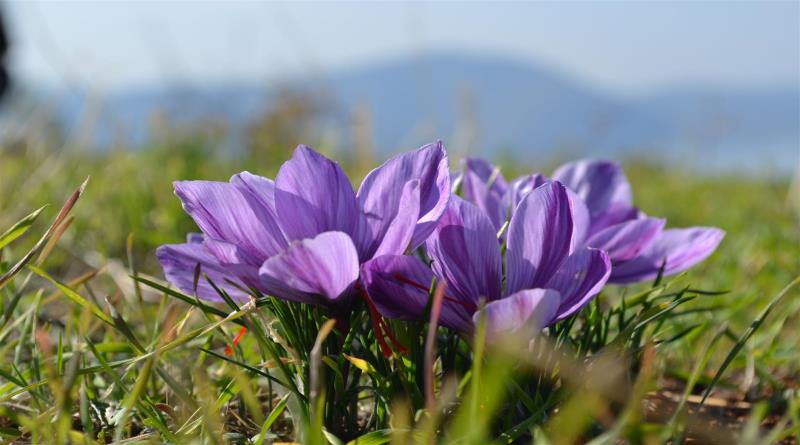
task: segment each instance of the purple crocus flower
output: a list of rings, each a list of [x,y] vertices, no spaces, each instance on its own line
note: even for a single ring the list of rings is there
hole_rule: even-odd
[[[574,215],[571,200],[566,188],[558,182],[550,182],[527,194],[520,202],[510,221],[505,259],[506,281],[503,287],[503,260],[495,228],[487,214],[474,205],[454,196],[435,230],[426,243],[427,252],[432,261],[431,268],[413,256],[386,255],[377,257],[363,265],[363,282],[380,313],[385,317],[408,320],[423,320],[429,298],[428,289],[434,278],[447,282],[440,320],[442,325],[467,333],[473,331],[481,299],[486,302],[485,308],[489,331],[537,330],[576,312],[601,290],[609,275],[611,268],[608,256],[602,251],[585,247],[574,248]]]
[[[586,235],[585,244],[608,251],[614,263],[610,282],[626,283],[650,280],[656,277],[663,266],[665,275],[672,275],[686,270],[705,259],[715,251],[725,234],[721,229],[710,227],[695,227],[664,230],[666,220],[648,216],[633,206],[631,187],[620,166],[614,162],[599,160],[582,160],[562,165],[554,172],[553,179],[561,181],[576,192],[585,202],[590,215],[590,221]]]
[[[696,227],[681,229],[664,229],[666,220],[648,216],[632,205],[631,187],[620,166],[615,162],[596,160],[582,160],[563,165],[556,170],[552,178],[563,183],[572,191],[576,214],[576,237],[574,242],[607,251],[614,266],[609,282],[626,283],[650,280],[656,277],[664,264],[664,275],[671,275],[685,270],[707,258],[716,248],[724,236],[723,230],[710,227]],[[500,228],[521,197],[548,179],[538,174],[520,177],[510,183],[506,182],[496,167],[481,159],[469,159],[464,162],[462,193],[465,199],[476,204],[490,216],[496,228]]]
[[[189,236],[187,243],[161,246],[157,251],[157,256],[169,281],[185,292],[194,293],[194,278],[197,265],[216,284],[236,300],[246,299],[251,289],[283,299],[326,306],[340,312],[350,308],[361,263],[377,255],[403,253],[418,246],[429,236],[446,207],[450,194],[446,152],[441,141],[393,158],[367,175],[356,193],[339,165],[306,146],[298,146],[291,159],[284,163],[274,181],[245,172],[233,176],[229,182],[193,181],[175,181],[175,190],[185,209],[198,225],[203,234]],[[196,290],[199,298],[218,302],[220,296],[206,280],[200,279]]]

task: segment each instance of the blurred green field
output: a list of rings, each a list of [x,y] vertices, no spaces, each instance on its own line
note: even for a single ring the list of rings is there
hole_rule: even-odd
[[[271,150],[267,156],[235,156],[218,152],[211,140],[189,136],[175,136],[136,151],[87,152],[0,148],[0,229],[4,229],[43,204],[51,204],[31,233],[42,233],[68,194],[88,176],[92,177],[84,196],[73,212],[74,220],[46,265],[49,273],[65,281],[117,260],[126,268],[132,260],[138,272],[161,276],[153,252],[159,244],[179,242],[196,228],[172,193],[171,181],[178,179],[225,180],[242,169],[266,176],[273,176],[281,162],[288,158],[292,147]],[[670,320],[674,332],[696,327],[678,341],[659,349],[658,380],[663,383],[687,378],[697,364],[704,345],[717,328],[727,322],[727,330],[700,377],[701,385],[711,379],[732,346],[774,296],[800,273],[800,233],[796,203],[800,197],[790,195],[790,178],[774,178],[733,173],[700,175],[686,169],[678,169],[652,161],[622,160],[634,190],[635,203],[648,214],[667,217],[669,227],[697,225],[718,226],[728,233],[717,253],[679,279],[694,289],[729,291],[722,295],[702,295],[685,305],[686,315]],[[757,398],[797,387],[800,364],[800,289],[795,288],[782,300],[724,374],[721,386],[740,389],[744,397]],[[537,166],[524,159],[505,163],[511,167],[508,174],[533,171],[552,172],[553,161]],[[4,257],[16,257],[33,244],[35,236],[30,236],[4,250]],[[92,290],[99,295],[116,293],[113,282],[101,279]],[[129,325],[148,324],[143,311],[125,313]],[[344,168],[359,178],[365,173],[362,162],[344,162]],[[613,307],[620,290],[602,294],[601,306]],[[641,284],[629,293],[646,288]]]

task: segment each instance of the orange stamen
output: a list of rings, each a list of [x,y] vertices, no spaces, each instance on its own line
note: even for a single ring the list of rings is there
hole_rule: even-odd
[[[233,352],[233,348],[237,346],[241,341],[243,337],[247,331],[247,327],[242,327],[232,341],[231,345],[226,345],[224,352],[226,356],[232,356],[234,351]]]

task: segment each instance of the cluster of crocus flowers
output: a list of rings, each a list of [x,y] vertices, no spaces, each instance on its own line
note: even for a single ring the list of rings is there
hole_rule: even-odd
[[[229,182],[181,181],[175,183],[175,192],[203,233],[190,235],[187,243],[161,246],[156,253],[168,280],[187,293],[194,293],[206,300],[221,300],[218,289],[227,292],[231,298],[242,300],[253,290],[282,299],[325,306],[335,312],[346,312],[352,304],[361,264],[377,255],[401,254],[420,245],[433,231],[449,200],[450,188],[446,151],[440,142],[394,158],[367,175],[357,193],[339,165],[306,146],[299,146],[290,160],[284,163],[274,181],[245,172],[235,175]],[[196,280],[197,265],[209,280]]]
[[[207,300],[220,300],[220,291],[239,301],[256,292],[291,301],[322,306],[338,317],[350,313],[359,294],[366,299],[376,330],[384,326],[377,316],[406,320],[423,320],[429,305],[431,283],[436,279],[446,283],[440,319],[442,325],[468,334],[483,310],[490,331],[537,331],[578,311],[609,282],[633,282],[682,271],[704,259],[714,250],[724,234],[716,228],[664,229],[664,220],[646,216],[632,205],[630,186],[616,163],[583,160],[559,168],[551,179],[538,174],[521,177],[507,183],[496,167],[480,159],[466,159],[457,187],[452,187],[446,151],[440,141],[391,159],[367,175],[356,193],[339,165],[306,146],[299,146],[290,160],[284,163],[274,181],[245,172],[235,175],[229,182],[177,181],[174,190],[203,233],[190,235],[186,243],[161,246],[156,253],[168,280],[183,291]],[[451,188],[461,189],[462,198],[452,193]],[[198,270],[207,278],[198,281]]]
[[[471,332],[475,325],[481,305],[485,306],[488,332],[517,331],[524,328],[535,331],[575,313],[602,289],[611,271],[611,265],[607,254],[599,250],[576,245],[573,205],[565,186],[552,181],[528,193],[518,204],[509,224],[505,257],[506,282],[503,287],[503,259],[496,231],[488,217],[477,207],[457,197],[451,198],[450,206],[426,244],[428,254],[432,260],[431,269],[417,258],[406,256],[381,256],[364,264],[364,281],[369,292],[382,314],[388,317],[410,320],[423,319],[428,301],[427,287],[423,283],[431,283],[434,276],[447,282],[441,313],[441,324],[463,332]]]
[[[599,249],[609,254],[613,267],[608,281],[614,283],[628,283],[652,280],[661,272],[665,276],[684,271],[705,259],[715,250],[724,236],[724,231],[711,227],[697,227],[665,230],[665,220],[648,216],[633,205],[631,187],[620,166],[614,162],[598,160],[583,160],[565,164],[555,170],[551,179],[539,174],[523,176],[506,183],[498,168],[482,159],[465,159],[463,175],[459,179],[464,198],[481,208],[490,218],[497,229],[501,228],[514,212],[520,197],[550,181],[560,182],[569,189],[575,216],[575,243]]]

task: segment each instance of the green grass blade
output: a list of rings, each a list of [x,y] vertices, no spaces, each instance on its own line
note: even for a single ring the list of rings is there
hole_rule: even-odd
[[[263,424],[257,439],[255,442],[256,445],[262,445],[266,439],[268,433],[275,421],[276,421],[286,408],[287,402],[291,393],[287,393],[278,402],[265,420]]]
[[[57,287],[66,296],[75,303],[89,310],[94,315],[102,321],[116,328],[114,321],[97,306],[96,305],[80,295],[65,284],[60,282],[52,277],[46,272],[36,266],[30,265],[27,267],[35,273],[43,278],[44,278]]]
[[[720,379],[722,375],[747,342],[759,328],[772,310],[794,286],[800,283],[800,275],[792,281],[780,292],[773,298],[756,319],[752,322],[750,326],[739,339],[726,357],[710,383],[707,387],[697,408],[699,410],[703,405],[713,389]]]
[[[16,223],[10,228],[2,234],[0,234],[0,249],[3,248],[26,233],[41,213],[47,206],[42,206]]]
[[[391,439],[392,429],[381,429],[363,435],[347,443],[347,445],[382,445],[389,442]]]

